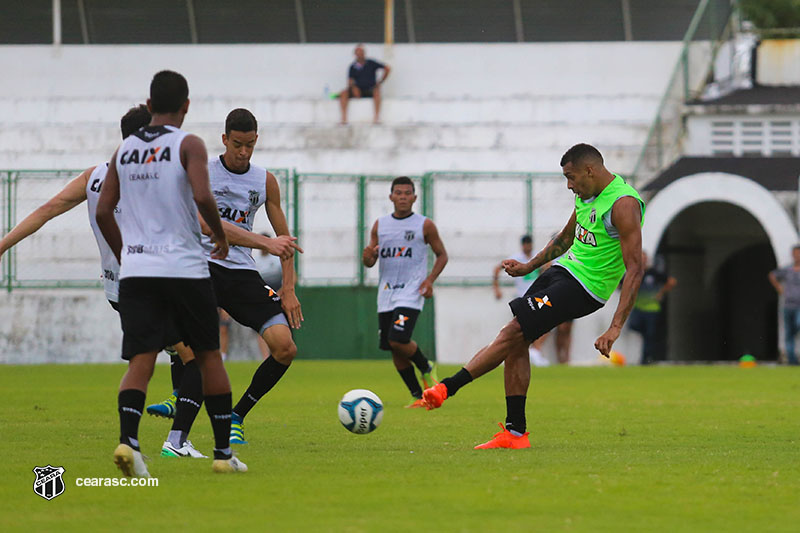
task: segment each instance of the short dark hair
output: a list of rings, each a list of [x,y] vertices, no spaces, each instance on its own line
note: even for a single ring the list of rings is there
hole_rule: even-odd
[[[121,119],[120,126],[123,139],[126,138],[136,131],[149,124],[151,120],[151,115],[146,105],[144,104],[140,104],[129,109]]]
[[[800,249],[800,243],[796,244],[792,247],[792,251]]]
[[[234,130],[242,132],[257,131],[257,121],[253,114],[249,110],[242,108],[238,108],[233,110],[227,115],[225,123],[225,134],[230,136],[230,132]]]
[[[591,158],[596,159],[603,163],[603,158],[600,152],[594,147],[588,144],[581,143],[573,146],[565,152],[561,159],[560,166],[564,166],[569,163],[577,165],[587,158]]]
[[[412,191],[415,191],[415,187],[413,181],[409,177],[405,176],[400,176],[395,178],[392,182],[390,192],[393,192],[394,187],[397,185],[412,185]]]
[[[175,113],[179,111],[188,98],[189,93],[188,84],[185,78],[180,74],[176,72],[168,70],[164,70],[155,74],[150,85],[150,104],[153,113]]]
[[[532,244],[532,238],[531,236],[526,234],[527,235],[523,235],[521,239],[521,244]]]

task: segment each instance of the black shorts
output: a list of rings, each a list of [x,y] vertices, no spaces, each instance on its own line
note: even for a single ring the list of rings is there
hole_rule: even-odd
[[[512,300],[509,304],[513,313],[522,327],[523,334],[528,341],[532,342],[558,325],[594,312],[604,305],[591,296],[572,275],[563,268],[558,266],[553,266],[547,270],[535,280],[524,296]]]
[[[358,87],[361,93],[361,98],[369,98],[373,97],[374,87]],[[352,98],[354,98],[353,88],[348,86],[348,95]]]
[[[237,322],[254,330],[260,334],[269,327],[276,324],[284,324],[288,326],[288,321],[282,309],[280,298],[275,290],[265,284],[257,271],[246,269],[230,269],[209,261],[209,269],[211,273],[211,278],[219,307],[223,309]]]
[[[210,278],[157,278],[136,277],[120,280],[119,307],[123,333],[122,358],[128,360],[137,354],[157,351],[182,341],[196,352],[219,349],[219,328],[214,294]]]
[[[404,307],[399,307],[391,311],[378,314],[380,340],[379,345],[380,350],[392,350],[388,341],[392,341],[405,344],[410,342],[411,338],[420,310]]]

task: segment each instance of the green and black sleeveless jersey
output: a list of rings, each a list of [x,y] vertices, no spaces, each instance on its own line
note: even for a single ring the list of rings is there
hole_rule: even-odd
[[[588,201],[583,201],[577,195],[575,200],[576,220],[575,237],[572,245],[566,254],[557,260],[557,264],[568,270],[595,299],[605,303],[616,288],[625,272],[618,232],[611,222],[611,214],[614,203],[620,198],[627,196],[635,197],[640,204],[642,215],[642,225],[644,221],[645,204],[635,189],[626,183],[623,178],[615,174],[613,179],[599,195]]]

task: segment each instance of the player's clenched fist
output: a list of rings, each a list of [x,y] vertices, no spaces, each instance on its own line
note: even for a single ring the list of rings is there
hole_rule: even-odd
[[[502,262],[502,265],[506,273],[513,277],[517,277],[522,276],[529,274],[532,270],[527,263],[522,263],[516,260],[512,259],[507,259]]]

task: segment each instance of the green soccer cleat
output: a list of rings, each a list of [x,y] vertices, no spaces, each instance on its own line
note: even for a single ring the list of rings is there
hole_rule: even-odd
[[[244,424],[241,418],[234,414],[231,421],[230,444],[247,444],[244,435]]]
[[[153,416],[168,418],[174,418],[177,398],[175,394],[173,393],[165,400],[159,403],[151,405],[146,408],[147,413]]]
[[[440,382],[439,381],[436,365],[434,364],[430,366],[430,371],[422,374],[422,378],[425,389],[431,388]]]

